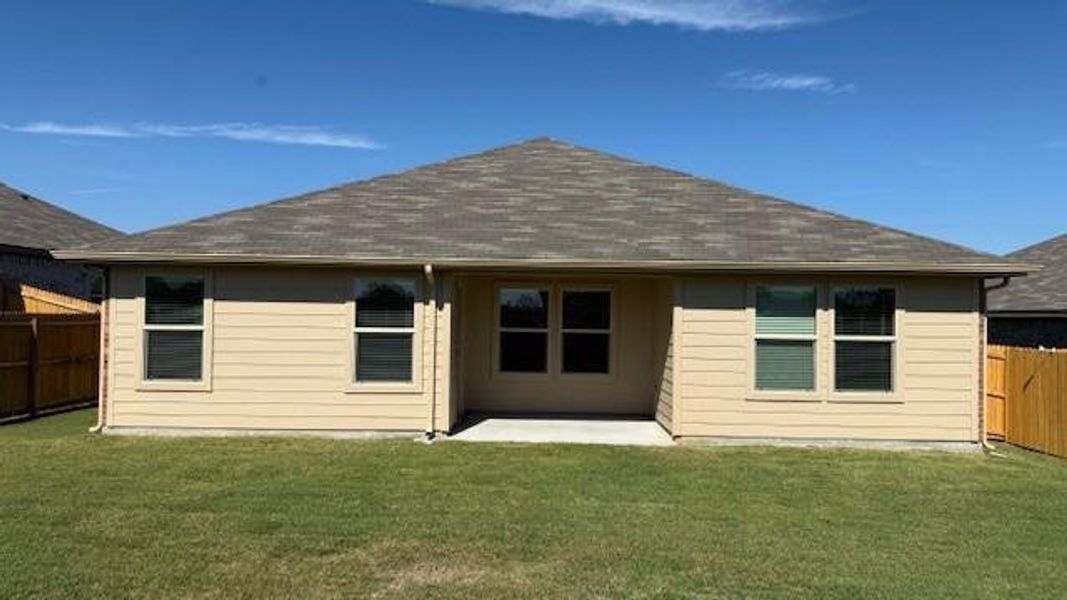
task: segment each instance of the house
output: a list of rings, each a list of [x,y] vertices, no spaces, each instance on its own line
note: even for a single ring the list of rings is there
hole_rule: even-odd
[[[1035,347],[1058,348],[1067,348],[1067,233],[1022,249],[1008,255],[1010,259],[1041,265],[1041,270],[1037,273],[1013,282],[1010,286],[990,292],[988,308],[989,316],[989,342],[995,344]]]
[[[1026,272],[1025,264],[551,139],[535,140],[59,253],[64,258],[105,265],[109,274],[106,327],[111,333],[102,420],[108,430],[175,429],[450,432],[471,413],[641,415],[683,440],[774,438],[975,442],[982,437],[981,376],[984,280]]]
[[[74,264],[59,262],[52,257],[51,251],[57,248],[75,246],[103,240],[120,234],[120,232],[90,220],[0,183],[0,263],[0,310],[20,312],[24,310],[55,312],[82,312],[92,306],[86,300],[99,300],[98,296],[94,298],[94,285],[99,295],[100,276],[98,271]]]

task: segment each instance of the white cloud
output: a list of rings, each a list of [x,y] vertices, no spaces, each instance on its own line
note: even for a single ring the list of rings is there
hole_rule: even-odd
[[[427,0],[431,3],[454,7],[542,17],[546,18],[626,25],[633,23],[647,23],[657,25],[671,25],[705,31],[747,31],[784,29],[819,22],[830,18],[811,9],[811,2],[801,9],[797,0]]]
[[[102,187],[100,188],[90,188],[74,190],[69,193],[72,195],[76,195],[80,196],[85,195],[94,195],[116,193],[122,189],[115,187]]]
[[[39,134],[81,136],[126,138],[131,137],[138,137],[137,133],[122,126],[99,124],[89,124],[73,125],[63,124],[47,121],[25,123],[21,125],[14,125],[0,124],[0,129],[13,132]]]
[[[16,125],[0,124],[0,129],[12,132],[51,135],[126,138],[161,137],[179,137],[218,138],[241,141],[335,147],[357,149],[376,149],[381,147],[378,143],[364,136],[333,131],[327,128],[315,126],[268,125],[257,123],[222,123],[198,125],[182,125],[159,123],[111,124],[64,124],[48,121],[41,121]]]
[[[847,93],[853,93],[857,92],[857,85],[850,83],[840,83],[828,77],[816,75],[802,74],[790,74],[761,71],[740,70],[728,73],[725,78],[724,85],[731,88],[758,91],[799,91],[814,92],[833,95]]]

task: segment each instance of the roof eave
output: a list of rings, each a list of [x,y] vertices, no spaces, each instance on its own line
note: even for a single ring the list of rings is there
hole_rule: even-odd
[[[510,259],[477,259],[438,257],[391,258],[371,257],[259,254],[108,252],[73,249],[53,251],[53,256],[63,260],[109,264],[146,263],[178,263],[256,265],[298,265],[388,267],[433,265],[440,268],[509,269],[653,270],[660,271],[755,271],[901,273],[930,273],[990,276],[1020,276],[1040,270],[1038,266],[1014,263],[967,264],[959,263],[883,262],[839,261],[809,262],[663,260],[617,260],[534,258]]]

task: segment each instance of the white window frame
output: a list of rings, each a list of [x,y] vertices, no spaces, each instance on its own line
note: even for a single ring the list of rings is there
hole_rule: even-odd
[[[559,286],[558,309],[559,335],[557,336],[559,347],[558,370],[561,376],[569,378],[579,377],[592,378],[609,378],[614,376],[616,372],[615,338],[616,308],[615,286],[604,284],[599,285],[563,284]],[[576,334],[608,334],[608,370],[604,372],[571,372],[564,370],[564,338],[567,333]],[[564,296],[570,292],[607,292],[609,296],[609,320],[608,329],[566,328],[564,318]]]
[[[139,291],[137,299],[138,324],[141,330],[137,338],[138,374],[137,390],[142,391],[211,391],[213,346],[213,272],[205,269],[154,269],[138,271]],[[146,282],[148,277],[200,277],[204,284],[204,292],[201,324],[147,324]],[[199,379],[191,380],[167,379],[149,379],[147,375],[148,347],[147,338],[151,331],[200,331],[202,336],[201,351],[201,374]]]
[[[422,379],[421,367],[423,350],[422,341],[422,321],[424,317],[421,277],[417,274],[411,273],[382,272],[384,273],[360,273],[353,278],[348,310],[348,365],[346,393],[421,393]],[[411,327],[358,327],[356,316],[358,309],[358,298],[361,282],[373,280],[403,280],[413,282],[413,323]],[[357,380],[358,366],[358,337],[360,333],[410,334],[412,340],[411,381],[366,381],[362,382]]]
[[[901,340],[902,290],[900,284],[876,282],[836,282],[831,287],[828,301],[829,305],[831,336],[829,385],[831,401],[844,402],[900,402],[902,345]],[[893,336],[838,335],[836,328],[836,296],[839,291],[847,291],[855,289],[891,289],[894,293]],[[891,389],[887,391],[857,390],[838,390],[836,383],[836,347],[838,342],[852,342],[891,343]]]
[[[495,331],[493,343],[493,374],[504,377],[534,377],[541,378],[549,376],[553,370],[552,333],[554,322],[554,299],[553,286],[549,284],[525,282],[502,282],[494,286],[494,292],[493,303]],[[546,326],[542,328],[503,327],[501,319],[501,301],[502,293],[506,290],[534,290],[547,293],[546,318]],[[545,369],[541,371],[506,371],[501,368],[502,348],[502,333],[542,333],[545,337]]]
[[[822,353],[821,342],[823,311],[825,301],[824,284],[809,280],[762,280],[751,282],[748,287],[749,333],[750,346],[748,354],[748,399],[764,401],[816,402],[824,400],[825,394],[822,385],[822,372],[820,368]],[[809,342],[813,345],[813,388],[809,390],[788,390],[760,389],[757,384],[758,372],[757,347],[760,340],[802,341]],[[813,334],[774,334],[758,333],[756,324],[758,312],[757,302],[758,288],[779,287],[808,288],[815,290],[815,303],[814,320],[815,330]]]

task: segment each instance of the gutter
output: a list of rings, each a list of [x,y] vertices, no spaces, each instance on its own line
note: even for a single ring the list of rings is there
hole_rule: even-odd
[[[445,257],[432,259],[436,267],[480,269],[580,269],[622,271],[628,270],[703,271],[731,271],[862,272],[911,274],[928,273],[999,276],[1020,276],[1040,270],[1038,265],[1015,263],[980,263],[976,264],[921,262],[827,261],[808,262],[748,261],[567,259],[549,258],[479,259]],[[394,258],[348,256],[280,255],[223,253],[107,252],[73,249],[53,251],[53,256],[63,260],[111,264],[128,263],[186,263],[248,265],[290,265],[411,267],[424,266],[430,262],[430,257]]]

